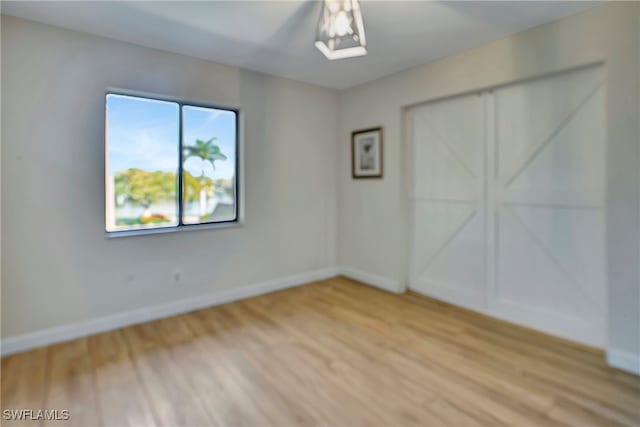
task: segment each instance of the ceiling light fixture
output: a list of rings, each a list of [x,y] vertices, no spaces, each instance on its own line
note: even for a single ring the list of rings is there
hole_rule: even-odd
[[[322,6],[320,18],[318,24],[315,45],[329,60],[346,58],[367,55],[365,36],[362,16],[359,3],[359,0],[324,0]]]

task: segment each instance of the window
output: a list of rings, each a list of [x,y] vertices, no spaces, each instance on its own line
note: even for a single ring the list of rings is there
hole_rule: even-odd
[[[201,224],[237,222],[238,214],[237,156],[238,150],[238,112],[231,109],[196,105],[174,101],[111,93],[106,95],[106,168],[106,232],[186,227]]]

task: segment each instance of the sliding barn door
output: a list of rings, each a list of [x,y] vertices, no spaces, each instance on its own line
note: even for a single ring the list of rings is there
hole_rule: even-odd
[[[410,286],[414,290],[516,322],[597,346],[604,346],[606,297],[604,205],[605,195],[605,143],[603,75],[600,66],[584,69],[498,88],[488,92],[428,104],[411,110],[413,187],[411,196],[413,221]]]
[[[485,99],[476,94],[433,103],[414,110],[411,118],[413,130],[412,167],[414,177],[411,197],[413,208],[413,229],[414,233],[410,279],[412,289],[473,306],[483,303],[486,292],[486,232],[485,163],[484,159],[486,134]]]

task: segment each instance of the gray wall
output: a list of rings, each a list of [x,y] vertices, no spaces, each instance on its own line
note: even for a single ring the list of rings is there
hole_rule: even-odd
[[[406,198],[405,150],[403,136],[403,107],[445,96],[484,88],[597,62],[604,62],[607,74],[608,173],[607,204],[609,315],[608,339],[610,348],[634,355],[640,354],[640,298],[639,269],[640,213],[638,208],[640,191],[640,132],[637,124],[639,111],[638,14],[640,2],[616,2],[594,8],[584,13],[513,35],[465,52],[341,92],[338,143],[338,210],[337,256],[339,265],[380,277],[380,281],[387,280],[406,284],[408,244],[408,216]],[[350,176],[350,131],[379,125],[383,126],[385,133],[384,157],[385,175],[383,180],[353,181]]]
[[[2,338],[211,293],[329,267],[333,264],[335,199],[331,189],[334,175],[337,95],[335,91],[63,29],[2,16]],[[239,105],[245,113],[245,225],[239,228],[108,239],[104,237],[104,91],[110,86],[223,105]],[[174,283],[172,271],[181,270],[181,282]]]

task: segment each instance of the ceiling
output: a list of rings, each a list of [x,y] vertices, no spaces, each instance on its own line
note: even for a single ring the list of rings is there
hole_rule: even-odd
[[[235,1],[201,2],[181,1],[164,2],[154,1],[128,2],[56,2],[2,1],[2,13],[164,50],[290,78],[332,88],[343,89],[476,46],[516,32],[583,11],[602,2],[561,1],[498,1],[494,2],[464,1],[441,2],[431,1],[361,1],[369,54],[363,57],[329,61],[314,47],[315,29],[320,12],[320,3],[316,1]]]

